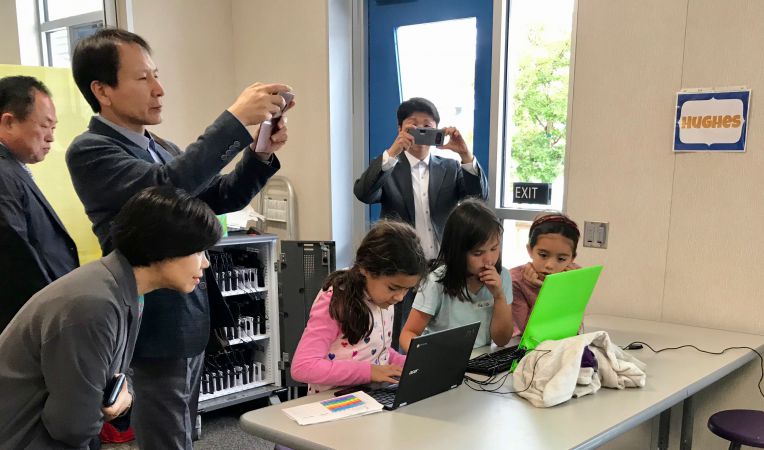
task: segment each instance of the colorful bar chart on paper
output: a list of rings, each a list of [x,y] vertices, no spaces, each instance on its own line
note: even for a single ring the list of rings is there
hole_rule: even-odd
[[[332,412],[335,413],[343,411],[364,405],[364,402],[353,394],[347,395],[324,401],[321,402],[321,406],[322,405]]]
[[[361,390],[344,396],[314,402],[283,409],[282,412],[301,425],[308,425],[344,419],[349,417],[363,415],[383,411],[383,406]]]

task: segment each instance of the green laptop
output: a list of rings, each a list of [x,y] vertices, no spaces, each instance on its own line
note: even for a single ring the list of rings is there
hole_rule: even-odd
[[[599,265],[549,275],[545,278],[521,339],[518,346],[504,348],[492,353],[486,353],[470,360],[466,372],[492,375],[508,370],[513,371],[518,362],[527,351],[535,349],[538,344],[547,340],[558,340],[576,335],[581,325],[585,310],[603,267]]]
[[[563,272],[546,276],[528,321],[520,342],[519,347],[526,350],[535,349],[538,344],[546,340],[558,340],[576,335],[580,328],[587,305],[603,267],[600,265]]]

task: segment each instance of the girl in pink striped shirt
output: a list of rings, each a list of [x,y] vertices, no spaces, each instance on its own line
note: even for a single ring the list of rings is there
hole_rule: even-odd
[[[393,312],[391,306],[401,301],[409,290],[416,287],[426,273],[426,260],[414,229],[407,224],[382,220],[370,230],[357,250],[355,262],[351,268],[334,272],[327,278],[312,307],[309,319],[295,353],[291,369],[292,379],[309,384],[309,393],[317,393],[333,387],[379,382],[397,382],[393,377],[400,376],[405,359],[391,347]]]

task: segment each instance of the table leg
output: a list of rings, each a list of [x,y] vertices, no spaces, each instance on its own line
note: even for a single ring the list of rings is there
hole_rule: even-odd
[[[692,446],[694,416],[693,405],[693,397],[689,396],[683,401],[682,422],[681,429],[680,450],[691,450]]]
[[[658,442],[658,450],[668,450],[669,444],[670,421],[671,417],[671,408],[664,410],[660,415],[659,423]]]

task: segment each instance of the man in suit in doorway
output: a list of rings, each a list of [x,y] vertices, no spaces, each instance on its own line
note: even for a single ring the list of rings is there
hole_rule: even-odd
[[[245,127],[259,124],[289,107],[281,94],[290,91],[291,87],[281,84],[254,84],[245,89],[228,109],[223,112],[185,152],[147,131],[146,126],[161,124],[163,89],[147,42],[136,34],[117,29],[104,29],[80,41],[72,54],[72,71],[79,89],[97,115],[92,118],[88,130],[74,140],[67,153],[67,163],[75,189],[85,208],[104,254],[112,250],[109,227],[116,213],[133,194],[146,187],[166,185],[181,188],[205,202],[217,214],[240,210],[246,206],[280,167],[279,160],[273,153],[286,143],[287,133],[283,116],[274,126],[274,132],[265,145],[269,152],[255,153],[252,135]],[[146,296],[146,310],[131,367],[136,397],[132,420],[139,446],[146,449],[191,449],[197,410],[204,351],[209,338],[210,306],[206,290],[201,285],[188,295],[160,289]],[[221,176],[220,170],[240,152],[243,156],[231,173]]]
[[[460,200],[469,197],[476,197],[486,201],[488,195],[487,179],[483,170],[464,140],[460,131],[453,126],[442,129],[449,140],[437,148],[450,150],[458,155],[460,161],[430,154],[430,145],[415,145],[413,135],[407,131],[414,128],[436,128],[441,120],[438,111],[433,103],[426,99],[415,97],[401,103],[397,112],[398,134],[391,146],[369,164],[367,169],[354,184],[354,195],[362,202],[368,204],[381,203],[381,217],[403,220],[414,227],[428,259],[436,259],[440,246],[440,240],[447,217]],[[397,348],[398,337],[413,302],[411,291],[404,300],[396,306],[394,321],[394,344]]]
[[[0,333],[32,295],[53,281],[79,266],[76,246],[53,209],[35,183],[28,165],[43,161],[50,149],[57,120],[55,108],[48,90],[44,84],[33,77],[21,76],[11,76],[0,79],[0,299]]]

